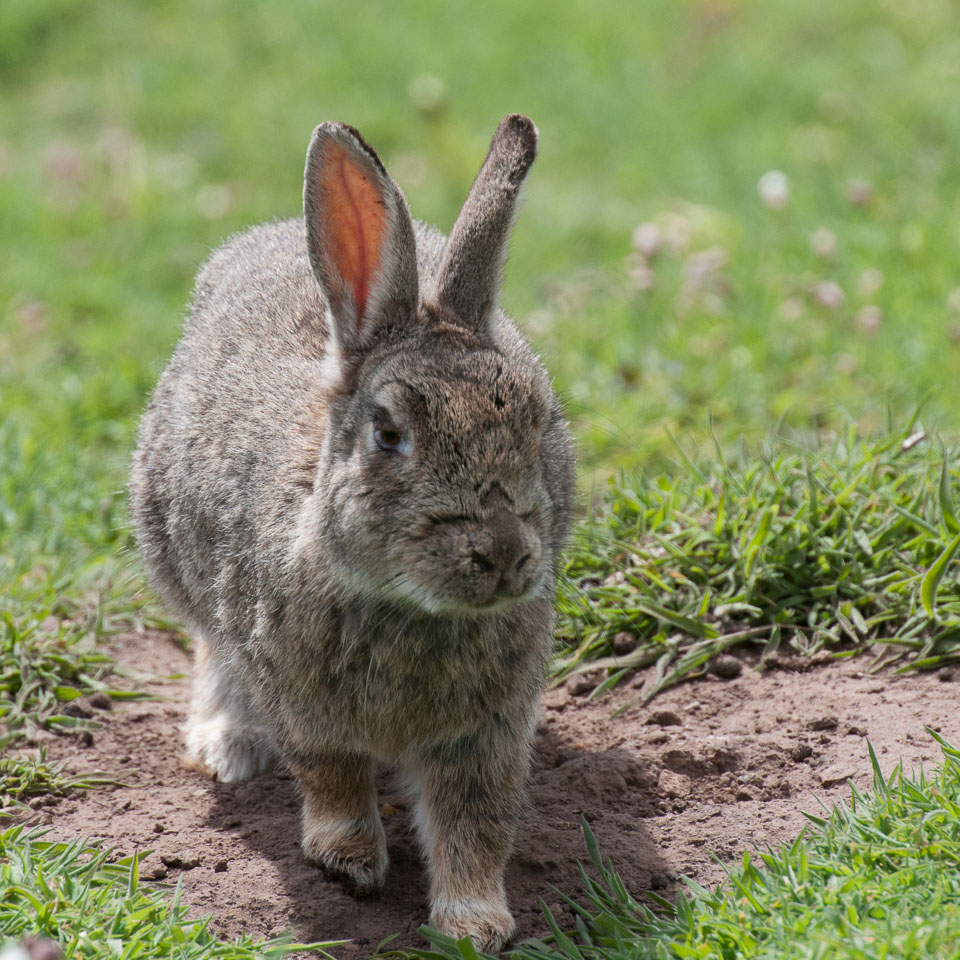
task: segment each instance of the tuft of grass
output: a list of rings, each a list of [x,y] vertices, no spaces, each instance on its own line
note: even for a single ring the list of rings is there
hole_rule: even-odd
[[[103,633],[103,607],[99,605],[92,619],[59,619],[67,612],[63,608],[43,606],[18,617],[7,611],[0,612],[0,717],[8,742],[28,736],[32,728],[39,727],[62,733],[99,727],[98,721],[76,714],[68,704],[86,694],[101,692],[115,699],[141,699],[144,695],[136,691],[117,689],[106,681],[115,668],[112,659],[98,648],[98,642]]]
[[[97,786],[121,784],[120,780],[114,775],[100,771],[89,771],[78,774],[66,774],[62,764],[50,764],[46,762],[46,749],[41,747],[34,755],[3,753],[0,757],[0,817],[15,817],[24,812],[26,802],[40,796],[65,796],[76,789],[91,789]],[[8,737],[0,740],[0,747],[5,748],[10,741]]]
[[[855,435],[814,453],[787,441],[771,442],[754,453],[743,450],[739,467],[728,464],[718,446],[713,462],[687,460],[673,475],[640,475],[612,482],[590,519],[581,526],[567,560],[559,599],[561,651],[554,665],[558,678],[590,670],[603,670],[598,689],[608,689],[631,669],[656,663],[657,669],[639,698],[647,701],[664,687],[703,672],[712,656],[738,643],[762,644],[764,659],[786,644],[804,655],[827,650],[840,657],[873,651],[875,666],[901,661],[901,669],[930,669],[960,659],[960,589],[956,554],[960,543],[954,507],[958,452],[921,443],[909,431],[877,441],[859,440]],[[625,633],[617,647],[636,643],[631,653],[613,655],[613,637]]]
[[[110,852],[83,842],[59,843],[42,840],[43,832],[15,826],[0,834],[0,932],[16,940],[35,933],[58,942],[67,958],[115,957],[130,960],[170,957],[179,960],[226,957],[236,960],[274,960],[297,951],[315,951],[325,956],[335,942],[296,944],[283,937],[257,943],[245,935],[228,944],[209,931],[209,919],[187,919],[189,909],[181,900],[182,889],[179,880],[172,894],[141,884],[139,877],[139,856],[110,862]]]
[[[836,806],[822,817],[807,814],[813,828],[803,832],[792,843],[756,856],[745,853],[740,865],[728,868],[726,880],[711,892],[689,880],[674,904],[651,892],[652,907],[640,902],[626,889],[610,861],[604,861],[587,823],[582,823],[595,878],[581,866],[584,893],[579,901],[563,896],[575,913],[575,930],[562,931],[544,904],[544,917],[553,934],[549,941],[527,940],[509,954],[516,960],[746,960],[757,957],[785,960],[855,960],[960,958],[960,752],[931,731],[943,751],[942,767],[933,778],[905,775],[900,765],[885,779],[871,747],[873,791],[866,795],[851,784],[851,803]],[[409,953],[424,960],[477,960],[480,956],[467,939],[458,942],[423,927],[434,949]]]

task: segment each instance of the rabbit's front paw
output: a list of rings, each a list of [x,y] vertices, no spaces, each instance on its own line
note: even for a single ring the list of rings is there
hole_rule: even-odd
[[[254,726],[233,727],[225,717],[202,721],[190,720],[185,727],[186,765],[194,769],[198,769],[223,782],[235,782],[249,779],[272,769],[276,761],[276,755],[269,734],[261,728]]]
[[[303,835],[301,846],[307,858],[334,874],[347,880],[357,893],[368,894],[378,891],[384,884],[388,863],[385,839],[381,824],[353,819],[311,818],[305,817]]]
[[[488,900],[466,898],[452,901],[435,901],[431,910],[430,922],[439,932],[458,939],[469,935],[475,946],[482,951],[494,953],[501,951],[514,935],[515,923],[504,900],[500,897]]]

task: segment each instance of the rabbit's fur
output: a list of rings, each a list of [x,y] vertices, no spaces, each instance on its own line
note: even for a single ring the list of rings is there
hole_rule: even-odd
[[[545,370],[498,304],[502,268],[521,183],[536,154],[537,130],[524,116],[505,117],[449,238],[411,218],[403,195],[358,133],[344,124],[321,124],[307,155],[303,218],[259,226],[230,240],[201,268],[186,329],[144,415],[130,483],[137,537],[153,581],[196,640],[196,675],[186,741],[191,762],[223,780],[244,780],[283,759],[304,791],[303,848],[307,856],[369,891],[383,884],[388,861],[372,775],[377,760],[400,767],[413,789],[416,825],[431,872],[431,923],[452,936],[472,935],[484,949],[501,948],[513,931],[502,879],[522,798],[545,663],[551,648],[556,559],[568,530],[573,484],[572,444]]]

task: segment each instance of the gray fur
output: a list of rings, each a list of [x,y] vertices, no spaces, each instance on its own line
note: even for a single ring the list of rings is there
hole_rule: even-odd
[[[370,149],[351,128],[324,124],[313,137],[337,136],[369,170],[392,209],[375,292],[352,340],[349,311],[329,311],[331,265],[325,262],[323,216],[306,200],[313,227],[298,219],[258,226],[226,242],[201,269],[184,334],[143,417],[130,485],[132,515],[151,580],[188,629],[200,637],[203,657],[186,738],[194,762],[226,780],[267,768],[278,752],[305,791],[303,847],[308,856],[367,890],[383,884],[387,863],[371,773],[377,760],[401,766],[414,789],[417,824],[431,873],[431,921],[452,936],[472,935],[485,950],[502,947],[513,929],[502,886],[552,637],[556,558],[568,532],[574,467],[568,432],[547,374],[511,321],[494,308],[513,200],[499,177],[487,178],[490,157],[514,154],[503,139],[531,122],[506,119],[449,241],[432,228],[409,220],[406,203]],[[412,446],[409,456],[380,449],[373,433],[380,420]],[[510,201],[495,230],[472,229],[473,216],[488,219],[505,197]],[[484,247],[470,267],[470,237]],[[225,709],[225,690],[246,691]]]

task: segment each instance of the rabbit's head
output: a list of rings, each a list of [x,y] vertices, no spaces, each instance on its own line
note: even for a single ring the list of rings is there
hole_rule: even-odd
[[[374,152],[352,127],[327,122],[316,129],[308,152],[304,194],[308,255],[328,307],[324,405],[316,429],[323,432],[310,508],[305,512],[299,551],[319,551],[341,587],[370,599],[402,600],[431,613],[482,614],[552,590],[556,554],[566,532],[572,489],[572,456],[567,429],[545,370],[498,306],[502,271],[521,184],[536,154],[537,130],[529,119],[514,114],[501,121],[485,161],[447,241],[423,228],[418,263],[417,236],[405,198]]]

